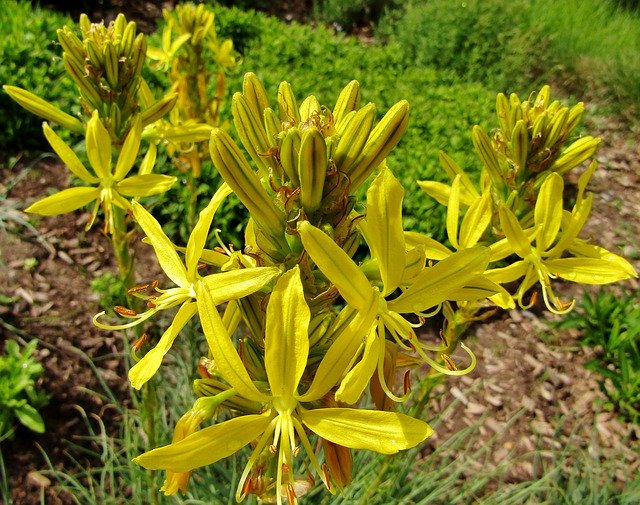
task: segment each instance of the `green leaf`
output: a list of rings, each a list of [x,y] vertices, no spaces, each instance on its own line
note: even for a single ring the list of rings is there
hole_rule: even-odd
[[[45,429],[44,420],[35,408],[27,403],[14,410],[16,416],[20,422],[22,424],[31,430],[37,433],[44,433]]]

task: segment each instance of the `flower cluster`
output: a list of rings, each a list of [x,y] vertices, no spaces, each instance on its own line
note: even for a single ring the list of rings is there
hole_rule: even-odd
[[[448,204],[447,231],[452,250],[428,237],[403,229],[402,210],[404,190],[384,160],[407,128],[408,103],[401,100],[375,125],[375,105],[359,106],[359,85],[354,80],[344,88],[332,109],[321,105],[312,95],[298,105],[289,83],[279,85],[277,107],[271,108],[266,91],[253,73],[245,76],[243,90],[233,96],[233,116],[238,135],[254,167],[225,130],[212,129],[210,155],[225,182],[202,213],[186,247],[184,264],[156,221],[138,204],[133,213],[148,237],[165,272],[178,287],[147,294],[140,288],[132,292],[147,299],[150,308],[141,314],[118,311],[134,320],[112,328],[128,328],[167,308],[181,304],[174,321],[156,345],[131,369],[131,382],[138,388],[153,375],[185,322],[197,313],[210,351],[199,365],[200,378],[194,382],[198,400],[179,422],[172,443],[143,454],[134,460],[146,468],[167,470],[166,494],[186,489],[192,469],[218,461],[250,444],[253,448],[237,488],[236,499],[251,495],[293,503],[308,487],[296,461],[303,448],[308,464],[331,491],[347,485],[351,478],[351,449],[365,449],[390,454],[417,445],[433,432],[427,423],[395,411],[394,404],[407,400],[411,387],[406,379],[399,392],[395,382],[399,371],[427,365],[433,373],[462,375],[475,367],[475,355],[463,344],[458,345],[459,330],[486,307],[511,308],[536,281],[540,281],[545,301],[552,310],[565,308],[549,288],[549,277],[561,277],[580,282],[612,282],[636,275],[625,260],[577,238],[591,205],[584,188],[595,167],[594,163],[580,180],[578,197],[572,211],[563,211],[563,174],[568,170],[567,151],[538,164],[531,177],[519,175],[530,155],[537,160],[541,155],[528,148],[524,119],[517,120],[508,149],[496,151],[485,134],[474,129],[474,138],[485,167],[481,191],[476,190],[469,177],[444,153],[441,160],[452,176],[453,185],[422,183],[423,188]],[[249,212],[242,251],[204,247],[218,205],[233,191]],[[443,307],[446,323],[439,342],[427,341],[419,328]],[[458,346],[468,354],[464,367],[452,355]],[[552,121],[547,129],[565,140],[568,134]],[[525,177],[525,190],[518,192],[511,180]],[[524,278],[513,296],[507,289],[515,279]],[[525,212],[532,188],[536,188],[531,213]],[[368,389],[374,409],[362,405]],[[550,141],[534,132],[534,140],[546,146]],[[364,202],[357,197],[363,184],[368,188]],[[366,248],[365,260],[357,261],[356,253]],[[109,329],[98,314],[96,324]],[[505,170],[500,163],[500,152],[506,157]]]

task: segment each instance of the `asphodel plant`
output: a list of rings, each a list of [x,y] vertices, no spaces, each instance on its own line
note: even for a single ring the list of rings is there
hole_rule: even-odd
[[[155,138],[162,140],[174,166],[184,174],[189,201],[185,203],[187,209],[186,222],[188,230],[195,225],[200,183],[196,180],[201,176],[203,162],[209,161],[208,142],[212,128],[219,126],[219,114],[225,91],[225,72],[236,65],[232,41],[228,39],[219,39],[216,32],[214,12],[201,3],[197,5],[189,2],[177,5],[173,10],[163,9],[164,23],[161,47],[148,47],[147,56],[154,62],[152,68],[158,72],[168,74],[170,85],[169,92],[177,94],[178,100],[167,119],[157,122],[152,133]]]
[[[230,456],[248,445],[252,448],[237,487],[237,500],[253,494],[266,501],[295,503],[313,483],[313,472],[332,493],[350,483],[353,448],[392,454],[418,445],[433,432],[426,422],[396,411],[395,405],[404,402],[410,394],[409,370],[429,370],[437,374],[462,375],[473,369],[476,357],[465,345],[461,356],[451,356],[441,338],[426,338],[418,329],[446,303],[469,303],[502,294],[500,286],[485,276],[491,254],[489,247],[473,246],[436,261],[427,261],[426,245],[408,240],[402,222],[403,189],[385,160],[407,129],[409,105],[406,101],[397,102],[377,122],[375,104],[360,105],[360,85],[354,80],[343,89],[333,107],[322,106],[313,95],[298,103],[289,83],[281,83],[273,106],[257,76],[247,73],[241,91],[233,95],[233,119],[242,150],[222,128],[211,131],[210,157],[225,181],[202,212],[185,249],[172,244],[155,219],[137,203],[132,210],[173,287],[161,287],[155,282],[132,289],[131,294],[146,299],[149,309],[141,313],[121,307],[115,311],[130,320],[121,324],[109,324],[103,312],[94,319],[101,328],[122,329],[140,324],[162,310],[179,307],[171,325],[129,372],[133,386],[140,387],[156,373],[188,319],[198,316],[209,351],[195,368],[200,376],[193,385],[198,399],[176,426],[172,443],[144,453],[134,460],[148,469],[166,469],[165,494],[186,490],[192,470]],[[235,250],[218,238],[218,246],[206,247],[217,208],[232,191],[249,212],[242,250]],[[355,259],[357,249],[370,251],[363,262]],[[404,381],[396,383],[396,371],[404,374]]]
[[[133,200],[165,192],[175,183],[176,177],[151,173],[155,163],[157,150],[155,144],[142,141],[151,126],[172,109],[177,99],[177,94],[169,94],[156,101],[141,74],[146,57],[147,46],[144,34],[136,34],[136,25],[121,14],[107,26],[103,23],[92,23],[84,13],[80,18],[81,39],[77,36],[72,28],[66,26],[56,31],[63,51],[62,57],[67,75],[77,86],[79,104],[83,114],[82,118],[75,117],[28,91],[14,86],[4,86],[5,91],[27,110],[84,138],[89,167],[84,164],[47,122],[43,123],[44,136],[61,160],[80,181],[78,186],[62,190],[31,205],[25,211],[43,215],[54,215],[73,211],[88,204],[93,204],[93,210],[86,228],[91,227],[101,207],[104,217],[104,232],[110,236],[122,281],[127,286],[132,286],[134,279],[134,260],[129,241],[130,223],[127,217]],[[139,169],[134,176],[130,173],[137,164]],[[137,159],[144,153],[143,160]]]
[[[425,237],[412,236],[412,240],[425,244],[428,258],[439,260],[451,254],[479,244],[490,248],[490,263],[484,274],[504,289],[491,300],[504,309],[515,301],[523,309],[535,304],[537,291],[529,294],[536,284],[549,311],[561,314],[573,309],[574,301],[561,300],[554,292],[552,282],[561,279],[583,284],[607,284],[638,276],[633,267],[623,258],[591,242],[588,237],[579,237],[588,219],[592,205],[592,195],[586,192],[587,184],[598,166],[595,157],[601,138],[576,135],[584,110],[582,102],[570,107],[550,99],[550,86],[545,86],[524,102],[515,93],[508,97],[498,93],[496,105],[499,125],[490,136],[478,125],[472,129],[472,139],[482,167],[479,185],[444,152],[439,153],[441,164],[451,180],[450,185],[432,181],[420,181],[420,186],[432,197],[447,206],[446,230],[451,250]],[[444,311],[447,320],[444,335],[450,349],[455,347],[462,331],[473,321],[486,316],[486,304],[465,301],[454,306],[445,302]],[[571,172],[584,167],[585,162],[590,162],[578,178],[577,196],[566,195],[567,177]]]
[[[169,116],[169,120],[159,122],[155,127],[165,132],[164,136],[169,142],[167,147],[170,155],[175,156],[174,163],[182,170],[189,173],[196,178],[200,176],[202,161],[209,157],[206,145],[213,127],[218,126],[220,107],[224,97],[225,87],[225,72],[236,65],[232,41],[228,39],[219,40],[216,32],[214,13],[203,4],[195,4],[188,2],[177,5],[173,10],[163,9],[164,24],[161,47],[148,47],[147,56],[154,61],[153,68],[161,72],[167,72],[171,83],[170,92],[178,94],[178,101]],[[188,133],[187,137],[180,135],[181,131]],[[215,62],[215,70],[211,70],[211,64]],[[193,134],[199,132],[196,139]]]
[[[125,242],[129,215],[144,232],[170,285],[152,281],[129,289],[128,294],[146,301],[145,311],[116,306],[116,310],[127,321],[113,324],[103,312],[93,318],[98,327],[117,330],[137,327],[160,312],[177,309],[171,323],[144,354],[139,340],[133,348],[135,364],[128,374],[135,389],[149,382],[189,321],[198,318],[208,351],[187,373],[194,377],[195,403],[176,424],[172,442],[134,458],[144,468],[166,470],[164,493],[186,492],[192,471],[251,447],[236,490],[237,501],[253,494],[265,502],[296,503],[318,477],[331,493],[351,483],[352,449],[391,454],[420,445],[433,431],[426,421],[401,412],[411,390],[410,374],[462,375],[471,371],[477,362],[470,348],[458,343],[462,329],[494,307],[525,306],[524,295],[539,282],[547,307],[559,313],[571,307],[554,294],[549,280],[558,277],[583,283],[613,282],[637,275],[627,261],[579,237],[592,205],[585,188],[596,166],[594,161],[580,177],[575,204],[564,203],[564,175],[594,155],[598,139],[573,137],[583,107],[569,109],[550,101],[545,87],[533,102],[498,96],[500,128],[491,138],[476,126],[472,138],[484,167],[478,187],[446,154],[440,157],[452,184],[422,183],[423,189],[447,206],[448,246],[403,228],[402,209],[404,190],[385,160],[407,129],[409,105],[404,99],[391,107],[378,121],[375,104],[360,105],[360,85],[353,80],[340,92],[333,107],[322,106],[313,95],[298,103],[290,84],[282,82],[273,103],[255,74],[246,73],[242,91],[233,95],[233,120],[242,148],[224,130],[209,123],[206,116],[170,125],[155,122],[172,109],[183,88],[156,101],[139,73],[146,51],[144,40],[122,16],[108,26],[81,18],[82,41],[67,28],[59,32],[66,68],[78,85],[85,120],[78,119],[24,90],[4,87],[26,109],[84,136],[89,168],[47,124],[43,129],[54,150],[86,186],[68,189],[34,204],[30,210],[54,214],[95,202],[91,223],[100,205],[106,215],[106,230]],[[200,215],[184,248],[172,243],[156,219],[136,199],[165,190],[174,179],[151,175],[158,141],[196,142],[207,132],[210,158],[224,180]],[[249,213],[240,251],[226,245],[215,230],[216,243],[209,243],[219,207],[232,192]],[[162,45],[168,62],[189,42],[205,36],[212,23],[204,8],[186,9],[173,22],[193,20],[176,40],[169,31]],[[441,310],[446,320],[442,331],[434,338],[421,327]],[[139,160],[143,140],[151,140],[136,175],[128,175]]]

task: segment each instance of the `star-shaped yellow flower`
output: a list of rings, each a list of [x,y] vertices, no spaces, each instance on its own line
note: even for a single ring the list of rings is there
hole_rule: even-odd
[[[336,382],[336,376],[322,387],[311,386],[307,391],[300,391],[300,381],[305,370],[309,353],[309,340],[308,331],[310,312],[305,300],[299,269],[295,267],[280,277],[270,297],[266,315],[265,362],[268,384],[255,384],[237,352],[217,311],[213,297],[206,291],[198,298],[203,326],[217,370],[228,382],[236,394],[263,405],[263,413],[244,415],[200,430],[173,444],[152,450],[137,457],[133,461],[149,469],[163,469],[179,474],[188,472],[195,468],[213,463],[234,453],[251,442],[257,442],[242,474],[236,495],[238,501],[245,497],[245,482],[259,459],[266,456],[277,458],[275,492],[277,504],[281,505],[285,494],[291,504],[296,502],[293,471],[298,443],[302,444],[313,467],[328,485],[308,437],[309,431],[335,444],[354,449],[367,449],[388,455],[415,446],[433,433],[427,423],[399,413],[343,408],[319,407],[319,401]]]
[[[69,146],[44,122],[43,127],[44,133],[51,146],[72,173],[89,185],[65,189],[30,205],[25,211],[43,215],[54,215],[71,212],[95,200],[92,216],[87,225],[87,230],[91,227],[101,206],[105,216],[105,231],[112,234],[114,227],[112,205],[128,211],[132,208],[128,198],[136,198],[154,195],[167,191],[176,181],[175,177],[158,174],[144,173],[127,177],[134,165],[140,148],[142,128],[141,118],[137,117],[125,139],[119,157],[114,165],[112,158],[112,142],[108,132],[99,119],[98,112],[94,111],[86,129],[86,152],[93,171],[88,170]],[[151,149],[142,164],[142,168],[145,172],[154,162],[155,149]]]

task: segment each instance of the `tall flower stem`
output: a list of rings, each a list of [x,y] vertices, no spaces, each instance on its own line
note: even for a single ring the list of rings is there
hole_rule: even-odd
[[[126,219],[126,215],[124,211],[113,206],[113,232],[111,236],[113,250],[117,263],[119,277],[126,289],[133,287],[135,280],[135,276],[134,265],[135,255],[131,248],[127,228]]]
[[[113,232],[111,236],[114,255],[117,261],[119,278],[127,290],[135,285],[135,253],[132,249],[127,228],[126,212],[114,206],[113,211]],[[156,427],[156,421],[157,397],[155,384],[153,380],[145,384],[142,395],[142,409],[144,429],[149,447],[157,446]],[[154,505],[158,504],[158,490],[153,476],[149,470],[148,475],[150,503]],[[138,325],[134,328],[136,340],[142,337],[142,327]],[[132,306],[133,298],[127,291],[126,298],[127,306]]]

